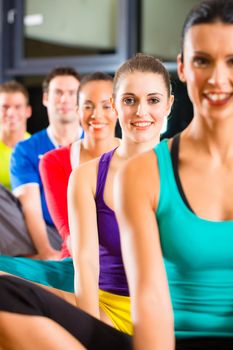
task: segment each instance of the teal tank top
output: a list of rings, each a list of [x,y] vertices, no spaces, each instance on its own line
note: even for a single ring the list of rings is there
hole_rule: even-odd
[[[233,221],[211,221],[200,218],[191,211],[184,202],[177,187],[167,140],[163,140],[154,150],[157,156],[160,176],[160,196],[156,216],[159,228],[161,244],[174,314],[176,338],[185,338],[205,336],[233,337]]]

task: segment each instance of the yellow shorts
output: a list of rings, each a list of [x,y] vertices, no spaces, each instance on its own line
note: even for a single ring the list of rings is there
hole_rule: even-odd
[[[100,307],[105,313],[112,322],[115,328],[118,330],[126,333],[132,335],[133,331],[133,328],[130,313],[130,298],[126,296],[123,296],[111,293],[101,290],[99,290],[99,303]]]

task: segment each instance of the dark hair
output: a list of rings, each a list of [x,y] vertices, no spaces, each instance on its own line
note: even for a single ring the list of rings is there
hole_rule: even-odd
[[[115,97],[118,87],[119,83],[122,77],[123,76],[129,73],[132,73],[137,71],[140,72],[149,72],[158,74],[162,76],[166,87],[168,92],[168,97],[171,93],[171,86],[169,74],[162,62],[158,59],[153,56],[144,54],[142,53],[137,53],[135,56],[129,59],[122,64],[116,71],[113,83],[113,94]]]
[[[19,92],[23,94],[25,98],[27,105],[29,102],[29,95],[28,91],[25,86],[18,82],[14,80],[10,80],[10,81],[5,82],[0,85],[0,94],[3,93],[17,93]]]
[[[233,0],[205,0],[193,7],[187,16],[183,26],[181,40],[182,40],[181,44],[182,58],[183,60],[183,52],[184,42],[185,36],[187,32],[192,26],[200,24],[208,24],[212,23],[219,22],[226,24],[233,24]]]
[[[85,75],[82,79],[81,79],[77,94],[77,99],[79,102],[79,96],[80,92],[84,86],[85,85],[89,82],[96,81],[108,81],[112,82],[113,81],[113,77],[111,75],[101,72],[95,72],[93,73]]]
[[[78,72],[72,67],[66,66],[68,67],[57,67],[55,68],[50,72],[48,74],[44,79],[42,85],[43,92],[48,92],[49,86],[50,83],[52,79],[58,76],[72,76],[79,81],[80,81],[80,76]]]

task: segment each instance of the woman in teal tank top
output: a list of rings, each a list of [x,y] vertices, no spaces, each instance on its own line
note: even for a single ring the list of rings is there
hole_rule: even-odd
[[[233,1],[211,0],[205,1],[191,12],[184,25],[182,54],[178,56],[178,74],[181,80],[186,83],[189,96],[193,104],[194,118],[188,127],[178,136],[171,140],[164,140],[153,150],[131,161],[120,175],[116,192],[121,194],[117,201],[117,215],[121,233],[123,255],[131,293],[132,314],[135,325],[135,342],[138,349],[172,349],[182,341],[185,349],[233,349],[233,162]]]

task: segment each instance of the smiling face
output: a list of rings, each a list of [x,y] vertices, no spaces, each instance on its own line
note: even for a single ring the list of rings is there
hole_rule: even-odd
[[[9,133],[19,131],[25,132],[26,128],[26,123],[27,119],[31,116],[31,108],[28,104],[26,98],[23,93],[19,92],[0,92],[0,127],[2,131]]]
[[[195,25],[189,29],[185,36],[184,45],[184,58],[183,63],[178,55],[178,73],[181,80],[186,82],[189,96],[193,103],[195,115],[199,115],[205,118],[209,118],[218,120],[223,118],[227,118],[233,116],[233,25],[216,22],[217,23]]]
[[[114,101],[114,105],[119,118],[119,120],[122,130],[122,139],[128,140],[135,143],[148,142],[158,138],[165,118],[170,112],[171,106],[173,101],[173,97],[169,95],[162,75],[157,73],[136,71],[132,73],[127,73],[120,78]]]
[[[112,90],[113,86],[112,81],[98,80],[93,80],[95,81],[90,81],[84,84],[79,93],[78,110],[80,121],[83,128],[85,132],[85,135],[94,138],[103,139],[109,136],[113,136],[114,134],[117,117],[115,112],[112,108],[110,101],[112,94]]]

